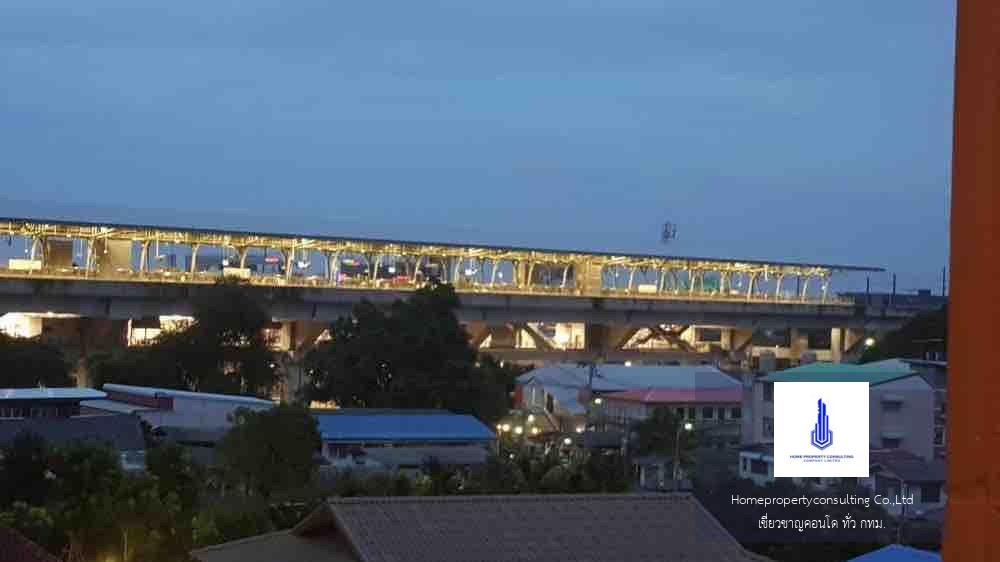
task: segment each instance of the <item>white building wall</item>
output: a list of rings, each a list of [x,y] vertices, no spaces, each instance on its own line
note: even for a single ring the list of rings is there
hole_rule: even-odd
[[[220,400],[174,397],[173,402],[173,411],[158,410],[139,413],[140,417],[153,426],[160,426],[195,429],[229,428],[232,424],[228,418],[236,409],[243,407],[256,411],[271,409],[273,405],[258,405],[224,400]]]

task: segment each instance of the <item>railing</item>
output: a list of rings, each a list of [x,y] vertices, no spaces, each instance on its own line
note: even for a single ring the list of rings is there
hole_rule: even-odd
[[[459,293],[530,295],[676,301],[698,301],[728,303],[763,303],[793,305],[813,305],[854,306],[854,300],[835,295],[823,297],[808,295],[799,297],[769,292],[721,291],[717,289],[661,288],[653,292],[625,287],[602,287],[598,289],[590,289],[574,286],[557,286],[534,283],[486,282],[461,278],[452,283]],[[200,285],[213,284],[222,277],[222,271],[200,271],[196,272],[162,269],[143,272],[120,268],[112,272],[99,272],[82,268],[44,268],[27,270],[0,269],[0,278],[125,282]],[[253,286],[316,288],[351,290],[380,290],[402,292],[415,290],[427,282],[427,278],[391,278],[371,279],[363,275],[332,280],[320,275],[255,274],[241,280]]]

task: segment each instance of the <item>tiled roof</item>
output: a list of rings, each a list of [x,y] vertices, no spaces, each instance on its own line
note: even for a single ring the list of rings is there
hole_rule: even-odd
[[[747,552],[693,497],[687,494],[602,495],[397,497],[391,498],[335,498],[301,522],[293,532],[303,535],[334,524],[362,562],[448,562],[453,561],[504,562],[646,561],[683,560],[691,562],[737,562],[765,559]]]
[[[96,415],[65,418],[29,418],[0,420],[0,444],[10,443],[21,431],[29,431],[40,436],[52,444],[61,444],[73,441],[102,441],[119,451],[137,451],[146,448],[139,418],[127,415]]]
[[[338,537],[331,534],[307,537],[294,536],[287,531],[280,531],[198,549],[191,553],[194,558],[202,562],[279,562],[283,561],[306,562],[356,562],[357,558],[351,552],[349,547]]]
[[[40,546],[25,537],[15,530],[7,527],[0,527],[0,559],[4,562],[59,562],[59,559],[47,552]]]
[[[485,442],[495,439],[494,433],[475,417],[448,413],[418,414],[367,414],[358,413],[350,415],[312,412],[317,421],[323,441],[360,442]]]
[[[684,389],[655,388],[631,390],[607,394],[604,399],[654,404],[693,403],[738,403],[742,401],[743,393],[741,386],[732,388]]]

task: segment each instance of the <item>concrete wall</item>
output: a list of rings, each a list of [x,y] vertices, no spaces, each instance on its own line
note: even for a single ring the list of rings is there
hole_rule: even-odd
[[[934,459],[935,398],[933,390],[919,375],[871,387],[870,395],[870,433],[871,445],[875,448],[889,448],[885,440],[892,434],[897,434],[901,436],[899,447],[928,460]]]

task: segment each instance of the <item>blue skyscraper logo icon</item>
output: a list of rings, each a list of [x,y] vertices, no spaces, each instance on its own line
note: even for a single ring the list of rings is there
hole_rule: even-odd
[[[827,406],[820,398],[817,403],[818,405],[817,419],[816,424],[811,433],[811,442],[813,446],[821,450],[828,448],[832,443],[832,432],[829,426],[829,418],[827,414]]]

